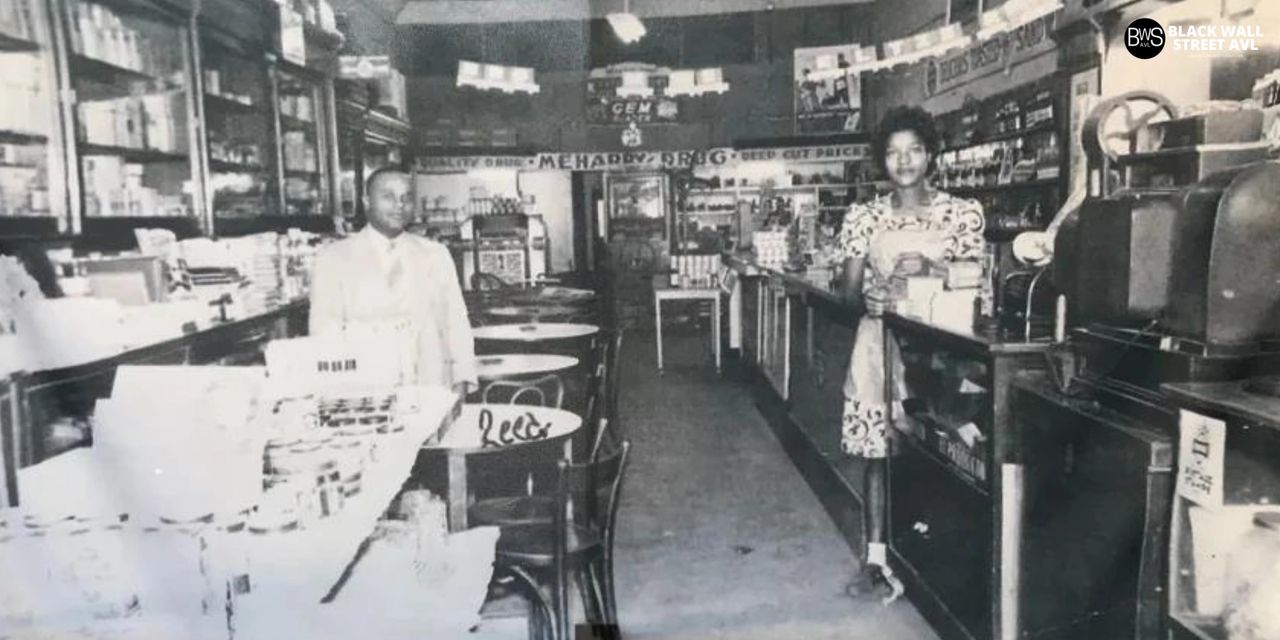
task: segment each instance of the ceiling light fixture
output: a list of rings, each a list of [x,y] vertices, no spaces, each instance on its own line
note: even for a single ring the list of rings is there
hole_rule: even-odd
[[[643,23],[638,16],[630,12],[629,5],[629,0],[624,0],[623,12],[606,14],[606,18],[618,38],[625,44],[633,44],[645,36],[647,31]]]

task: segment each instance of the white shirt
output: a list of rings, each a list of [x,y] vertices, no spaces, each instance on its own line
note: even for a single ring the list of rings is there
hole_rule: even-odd
[[[310,331],[312,335],[332,334],[363,324],[403,323],[411,328],[412,344],[405,346],[417,356],[417,384],[450,386],[464,382],[476,384],[476,368],[473,337],[455,266],[447,248],[436,242],[406,232],[391,240],[369,226],[357,234],[324,247],[316,256],[311,285]],[[401,273],[398,278],[392,277],[398,267]]]

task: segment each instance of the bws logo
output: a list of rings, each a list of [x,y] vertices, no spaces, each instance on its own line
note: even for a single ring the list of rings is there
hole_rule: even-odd
[[[1166,33],[1163,27],[1153,19],[1147,18],[1139,18],[1131,23],[1125,30],[1123,36],[1126,49],[1135,57],[1141,59],[1149,59],[1154,57],[1162,51],[1166,41]]]

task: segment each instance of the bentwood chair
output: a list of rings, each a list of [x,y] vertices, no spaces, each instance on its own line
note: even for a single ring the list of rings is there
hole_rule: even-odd
[[[502,402],[513,404],[534,404],[538,406],[553,408],[562,408],[565,392],[564,382],[558,374],[547,374],[549,375],[527,380],[513,380],[503,379],[492,381],[485,386],[481,394],[482,402],[488,404]]]
[[[617,612],[613,574],[613,551],[617,513],[630,446],[630,442],[623,442],[619,450],[599,460],[580,465],[561,460],[551,523],[503,527],[497,546],[494,572],[499,580],[517,583],[531,603],[531,629],[539,630],[539,636],[559,640],[570,640],[569,581],[575,581],[589,623],[617,624]]]
[[[601,341],[595,351],[596,367],[588,382],[588,398],[583,417],[590,444],[587,460],[594,461],[598,459],[606,442],[616,448],[622,439],[617,432],[617,420],[611,417],[608,407],[611,400],[610,395],[616,387],[612,377],[617,370],[618,357],[615,347],[621,344],[620,330],[611,341]],[[490,497],[475,502],[469,509],[468,521],[476,525],[505,526],[514,524],[545,523],[551,521],[552,497],[548,495],[536,495],[530,481],[525,495]]]

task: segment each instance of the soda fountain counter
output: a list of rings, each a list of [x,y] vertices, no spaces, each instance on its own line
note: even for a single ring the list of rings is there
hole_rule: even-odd
[[[889,522],[891,561],[908,586],[907,595],[944,638],[1018,638],[1020,609],[1025,609],[1019,576],[1031,572],[1024,564],[1042,560],[1019,553],[1022,529],[1022,479],[1021,448],[1025,446],[1006,407],[1016,374],[1042,369],[1050,343],[1047,339],[1025,340],[1021,332],[977,331],[939,315],[937,321],[911,317],[906,307],[885,316],[886,329],[903,344],[906,380],[914,396],[903,415],[894,417],[896,433],[895,455],[890,459]],[[744,256],[726,256],[725,264],[739,273],[730,301],[730,348],[741,350],[740,368],[754,384],[757,403],[787,451],[852,547],[861,550],[864,463],[840,451],[843,386],[859,316],[829,284],[808,276],[765,267]]]

